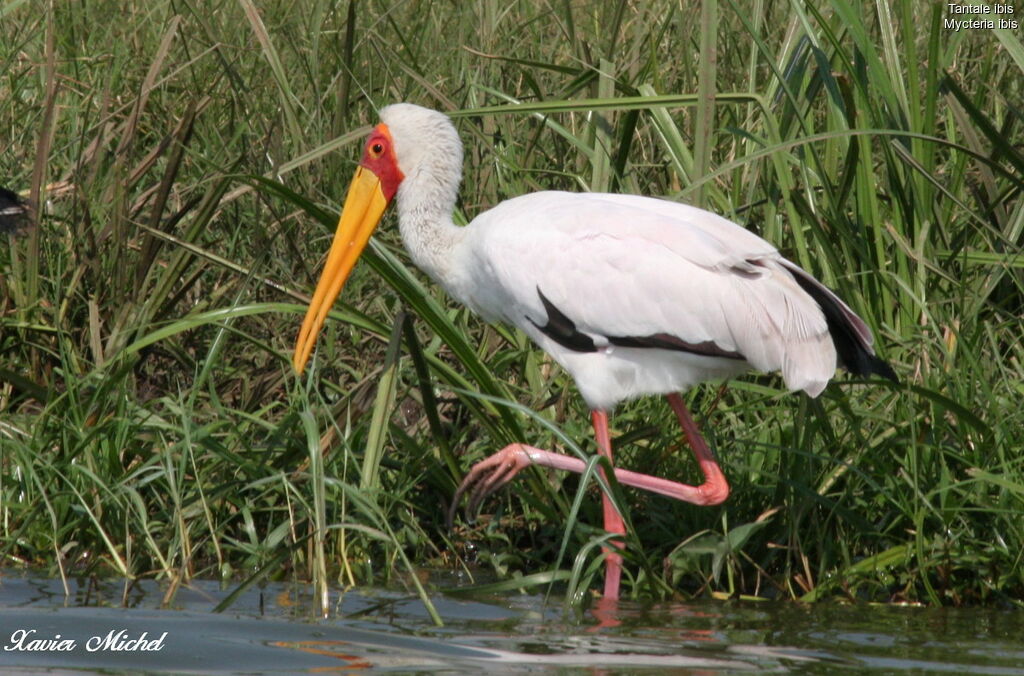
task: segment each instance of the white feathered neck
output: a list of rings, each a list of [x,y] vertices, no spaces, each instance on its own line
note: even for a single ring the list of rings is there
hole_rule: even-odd
[[[453,224],[452,218],[462,174],[463,149],[457,131],[447,116],[442,113],[408,103],[388,105],[379,114],[390,131],[399,168],[404,175],[396,196],[400,232],[405,246],[417,266],[447,288],[451,288],[451,257],[465,230]]]

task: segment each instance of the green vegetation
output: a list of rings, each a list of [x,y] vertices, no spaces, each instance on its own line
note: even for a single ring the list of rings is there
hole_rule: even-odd
[[[903,384],[853,382],[843,375],[817,400],[784,392],[778,377],[754,375],[686,395],[735,489],[725,506],[706,510],[616,486],[616,496],[636,530],[627,545],[624,595],[656,599],[705,594],[1019,605],[1024,599],[1024,330],[1024,135],[1021,130],[1024,50],[1019,31],[944,29],[944,4],[894,0],[783,2],[415,2],[315,0],[301,5],[247,0],[51,3],[0,3],[0,181],[33,199],[40,225],[0,245],[0,566],[43,566],[54,574],[161,578],[173,590],[196,575],[242,581],[288,577],[325,585],[435,584],[423,571],[467,569],[502,586],[584,599],[601,577],[600,505],[595,481],[531,471],[485,505],[481,519],[447,530],[443,515],[463,471],[513,439],[572,452],[593,453],[587,412],[564,374],[514,330],[484,325],[412,269],[388,217],[329,321],[311,369],[297,379],[289,365],[291,347],[366,129],[378,106],[403,99],[453,112],[468,150],[459,217],[467,219],[507,197],[544,188],[658,194],[702,205],[748,225],[839,292],[867,319]],[[648,399],[624,406],[612,416],[617,456],[630,469],[693,480],[697,472],[664,400]]]

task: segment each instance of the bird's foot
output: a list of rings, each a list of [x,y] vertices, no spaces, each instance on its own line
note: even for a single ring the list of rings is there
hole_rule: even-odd
[[[455,512],[464,494],[468,494],[466,514],[471,516],[476,514],[482,501],[514,478],[521,470],[533,463],[530,453],[531,448],[522,444],[510,444],[501,450],[474,465],[465,477],[455,493],[447,517],[448,528],[452,527]]]

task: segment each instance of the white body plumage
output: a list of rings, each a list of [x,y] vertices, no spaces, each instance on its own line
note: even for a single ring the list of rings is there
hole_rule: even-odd
[[[871,355],[872,337],[867,327],[841,300],[781,255],[771,244],[727,219],[691,206],[640,196],[589,193],[541,192],[510,199],[476,217],[465,229],[450,221],[461,176],[462,151],[458,135],[445,115],[407,103],[385,107],[380,116],[391,132],[398,164],[405,176],[397,192],[399,224],[404,243],[415,263],[460,301],[489,321],[504,321],[519,327],[571,374],[590,408],[606,411],[620,401],[642,395],[680,391],[705,380],[729,377],[753,368],[764,372],[781,371],[787,387],[817,396],[836,372],[837,352],[822,303],[830,305],[860,349]]]

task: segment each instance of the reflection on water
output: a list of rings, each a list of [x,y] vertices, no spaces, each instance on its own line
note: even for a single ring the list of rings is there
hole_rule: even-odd
[[[581,616],[567,617],[556,601],[545,605],[541,596],[490,596],[467,600],[438,594],[433,600],[447,625],[436,628],[416,597],[392,591],[362,590],[336,594],[333,617],[319,620],[308,587],[273,584],[243,593],[225,614],[209,612],[230,593],[215,583],[198,582],[176,591],[171,610],[160,610],[166,589],[152,582],[134,585],[88,582],[73,585],[66,599],[61,582],[9,573],[0,575],[0,668],[4,672],[108,673],[152,671],[280,674],[284,673],[393,671],[494,672],[622,673],[670,668],[676,672],[772,671],[797,673],[854,672],[903,672],[1024,674],[1024,613],[1004,610],[713,602],[599,605]]]

